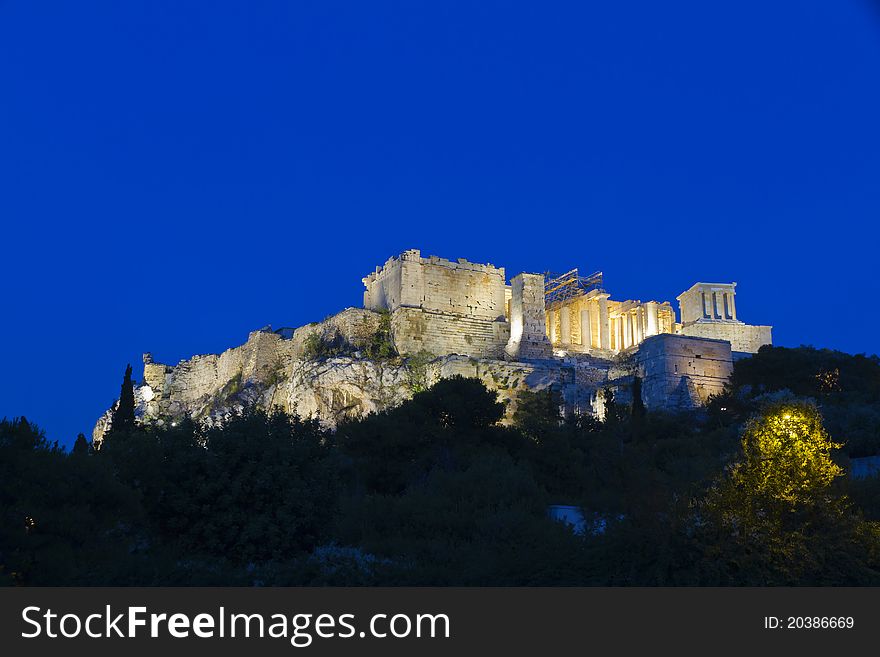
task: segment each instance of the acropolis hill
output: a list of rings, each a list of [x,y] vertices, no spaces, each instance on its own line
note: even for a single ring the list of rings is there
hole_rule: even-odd
[[[219,354],[198,355],[172,366],[156,362],[145,353],[143,381],[136,386],[137,416],[141,423],[173,423],[185,416],[216,423],[248,405],[282,409],[332,425],[347,417],[355,417],[394,406],[442,378],[457,375],[479,378],[508,404],[509,417],[520,391],[554,387],[561,392],[566,412],[604,414],[602,389],[611,389],[619,401],[629,401],[634,376],[642,378],[642,398],[649,408],[685,409],[699,406],[721,389],[732,371],[733,360],[771,343],[771,327],[745,324],[737,317],[735,283],[696,283],[678,296],[679,318],[669,301],[613,300],[605,289],[601,272],[584,278],[575,270],[559,275],[520,273],[507,281],[504,267],[421,256],[420,250],[407,250],[364,277],[364,308],[349,308],[321,322],[294,329],[261,329],[250,334],[246,343]],[[109,411],[98,422],[92,435],[99,445],[112,417]]]

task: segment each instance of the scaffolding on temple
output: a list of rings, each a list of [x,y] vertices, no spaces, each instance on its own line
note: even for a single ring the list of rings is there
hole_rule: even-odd
[[[600,270],[586,277],[579,276],[577,267],[563,274],[545,273],[545,307],[549,308],[569,301],[577,297],[585,295],[594,290],[603,291],[603,275]]]

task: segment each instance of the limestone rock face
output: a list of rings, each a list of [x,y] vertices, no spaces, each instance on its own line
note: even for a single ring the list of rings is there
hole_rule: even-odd
[[[376,333],[382,320],[381,314],[368,310],[349,308],[326,320],[293,330],[285,329],[275,332],[269,328],[251,332],[245,344],[217,354],[198,355],[172,366],[155,362],[151,354],[144,354],[144,375],[142,383],[135,387],[136,417],[141,424],[162,424],[176,422],[187,416],[200,421],[219,422],[251,405],[272,409],[276,406],[295,413],[294,405],[299,402],[326,421],[335,422],[336,413],[325,418],[322,413],[343,403],[334,399],[332,391],[341,399],[362,384],[370,391],[370,366],[364,364],[358,377],[341,365],[324,365],[325,376],[308,376],[320,363],[305,364],[311,356],[307,354],[309,338],[316,337],[319,343],[332,342],[335,348],[357,354],[357,350],[365,347]],[[93,431],[93,444],[99,446],[112,421],[112,408],[98,420]],[[350,373],[353,381],[343,386],[340,377],[331,375],[337,370]],[[291,386],[295,393],[285,393]],[[313,380],[316,388],[309,388]]]
[[[304,418],[315,418],[331,429],[344,419],[360,417],[400,405],[417,391],[427,389],[441,379],[456,376],[478,378],[507,404],[507,422],[513,416],[519,391],[555,388],[561,390],[566,406],[578,412],[591,412],[595,392],[607,376],[607,367],[588,362],[562,364],[554,361],[518,362],[449,355],[427,361],[399,358],[373,360],[357,354],[312,360],[300,357],[277,361],[276,368],[261,376],[244,377],[241,370],[225,372],[226,378],[218,376],[219,358],[200,356],[168,369],[160,388],[156,377],[151,375],[135,388],[136,416],[140,424],[161,426],[178,422],[188,417],[211,424],[220,424],[249,407],[280,409]],[[97,422],[93,432],[93,442],[98,448],[111,424],[111,408]]]
[[[292,363],[285,380],[274,387],[269,396],[269,406],[282,408],[289,413],[295,413],[303,417],[316,417],[326,425],[333,426],[343,419],[360,417],[398,405],[412,396],[412,389],[409,384],[410,370],[403,361],[388,362],[349,357],[335,357],[321,361],[311,361],[299,360]]]
[[[140,385],[134,385],[135,411],[136,420],[144,421],[145,416],[145,412],[148,406],[148,402],[152,400],[154,396],[152,390],[148,384],[144,383]],[[109,429],[112,423],[112,415],[118,404],[118,399],[109,410],[104,412],[98,420],[92,432],[92,441],[95,446],[99,446],[102,441],[105,434]]]

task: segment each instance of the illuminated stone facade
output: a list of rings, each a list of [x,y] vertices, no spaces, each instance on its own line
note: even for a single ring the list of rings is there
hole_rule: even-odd
[[[763,344],[771,344],[771,327],[750,325],[744,323],[738,319],[735,300],[735,291],[736,283],[723,284],[699,282],[677,297],[680,304],[681,314],[681,322],[676,332],[683,335],[724,340],[730,343],[733,354],[747,354],[756,353]]]
[[[678,297],[682,320],[677,323],[673,307],[666,301],[614,300],[602,287],[600,273],[591,288],[585,286],[563,297],[548,292],[543,273],[520,273],[507,282],[504,268],[460,260],[452,261],[411,250],[391,259],[364,278],[364,309],[349,308],[319,323],[272,332],[270,326],[250,334],[246,343],[219,354],[198,355],[172,366],[154,361],[150,354],[144,354],[144,379],[135,389],[138,421],[146,423],[176,422],[185,416],[216,423],[251,405],[314,417],[328,425],[394,406],[439,379],[457,374],[478,377],[507,404],[509,422],[521,390],[559,389],[566,412],[602,414],[603,389],[611,389],[622,404],[630,400],[633,377],[641,376],[644,402],[651,408],[683,409],[699,405],[724,387],[736,356],[755,352],[771,340],[770,327],[746,325],[736,317],[735,284],[697,283]],[[368,358],[377,337],[389,329],[397,357]],[[93,443],[99,445],[113,415],[108,410],[93,429]],[[309,346],[317,338],[334,348],[317,355]]]
[[[534,359],[556,355],[585,354],[605,359],[637,349],[642,342],[653,335],[672,334],[728,341],[734,354],[756,353],[760,346],[771,343],[771,327],[747,325],[736,317],[735,283],[721,284],[697,283],[678,297],[682,322],[677,322],[675,311],[668,301],[615,300],[603,289],[593,289],[566,299],[544,303],[544,275],[521,273],[506,284],[504,268],[462,260],[452,261],[432,256],[424,259],[418,250],[410,250],[389,260],[364,279],[364,308],[392,312],[395,342],[402,355],[424,350],[436,355],[459,354],[477,357]]]
[[[488,264],[475,264],[462,259],[451,261],[434,256],[422,259],[419,250],[409,250],[393,258],[364,278],[364,308],[375,311],[391,312],[395,346],[400,353],[406,355],[425,351],[435,355],[454,354],[483,357],[502,357],[510,337],[510,325],[507,315],[509,307],[504,269]]]

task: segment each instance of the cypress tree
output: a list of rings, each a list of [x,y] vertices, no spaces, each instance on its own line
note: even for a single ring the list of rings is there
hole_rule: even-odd
[[[640,376],[635,376],[632,385],[632,398],[630,425],[631,434],[635,440],[640,440],[646,436],[645,427],[646,409],[642,397],[642,384]]]
[[[77,438],[74,444],[72,452],[75,454],[87,454],[89,450],[89,445],[84,435],[81,432],[77,437]]]
[[[133,384],[131,376],[132,370],[130,363],[126,368],[121,390],[118,404],[113,413],[111,425],[111,430],[114,431],[124,430],[133,427],[135,422],[135,405]]]
[[[635,376],[633,380],[632,389],[632,396],[633,398],[631,410],[631,415],[634,420],[643,420],[647,411],[642,398],[642,382],[640,376]]]

